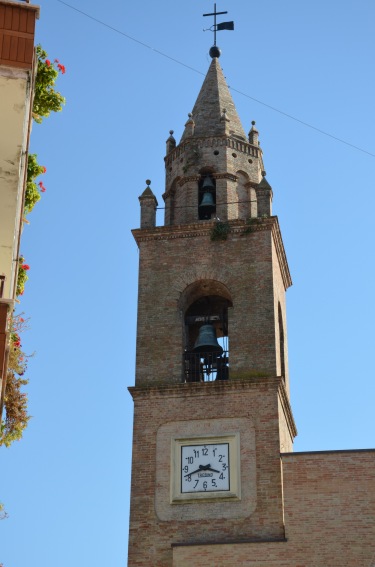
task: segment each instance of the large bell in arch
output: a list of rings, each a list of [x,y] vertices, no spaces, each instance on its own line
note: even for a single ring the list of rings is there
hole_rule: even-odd
[[[200,327],[198,337],[194,345],[193,351],[197,353],[215,353],[222,354],[223,350],[219,344],[217,340],[215,328],[212,324],[205,324]]]

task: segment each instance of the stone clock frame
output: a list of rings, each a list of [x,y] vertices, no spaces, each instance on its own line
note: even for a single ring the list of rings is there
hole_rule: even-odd
[[[257,464],[254,422],[250,417],[212,419],[181,421],[172,421],[162,424],[158,429],[155,449],[156,453],[155,470],[155,512],[160,521],[168,521],[191,520],[226,518],[243,518],[251,516],[257,505]],[[215,440],[222,441],[227,438],[231,438],[233,457],[236,462],[231,464],[231,470],[238,485],[232,483],[230,496],[212,492],[199,497],[197,493],[191,495],[187,495],[181,492],[179,479],[181,470],[176,461],[180,460],[181,444],[193,442],[197,444],[202,442]]]
[[[171,503],[188,503],[192,501],[217,499],[224,500],[239,500],[241,496],[240,451],[240,434],[237,432],[233,434],[225,434],[218,436],[199,436],[179,438],[172,438],[171,445]],[[184,479],[188,471],[196,470],[191,481],[191,489],[190,492]],[[221,473],[226,475],[226,481],[216,491],[211,483],[220,484],[219,478]],[[222,448],[222,459],[213,457],[214,447]],[[192,455],[191,469],[183,470],[189,466],[183,463],[187,459],[186,455]],[[203,481],[197,476],[207,477],[207,486],[205,491],[203,488]],[[207,457],[202,457],[202,451],[207,450]],[[205,468],[210,462],[214,463],[210,469]],[[193,456],[194,452],[198,455],[194,460]],[[194,486],[197,482],[198,486],[194,491]],[[190,446],[193,451],[186,451]],[[199,467],[204,468],[198,472]],[[220,460],[224,461],[222,466]]]

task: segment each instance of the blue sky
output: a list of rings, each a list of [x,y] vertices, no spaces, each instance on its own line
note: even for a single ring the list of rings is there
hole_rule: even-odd
[[[176,0],[107,1],[69,0],[74,7],[153,48],[148,48],[54,0],[42,1],[36,37],[52,59],[58,58],[68,69],[57,85],[68,100],[63,112],[32,128],[31,149],[48,170],[43,180],[48,190],[29,218],[31,223],[24,231],[21,250],[31,270],[20,308],[30,320],[30,329],[22,340],[25,351],[36,353],[28,368],[31,421],[22,441],[1,452],[1,494],[10,518],[0,523],[0,559],[6,567],[122,567],[126,564],[132,432],[132,400],[126,388],[134,383],[138,252],[129,230],[139,226],[139,198],[148,177],[161,205],[164,188],[164,152],[169,129],[179,138],[208,68],[212,34],[201,30],[210,24],[201,15],[214,9],[212,1],[183,2]],[[267,178],[274,191],[273,213],[278,215],[294,285],[287,293],[289,358],[293,410],[299,433],[294,446],[297,451],[374,447],[374,355],[375,285],[374,256],[375,144],[373,135],[375,88],[373,69],[375,5],[369,0],[319,0],[312,2],[265,0],[261,2],[234,0],[216,6],[229,12],[222,20],[235,20],[235,31],[217,34],[222,53],[220,61],[246,132],[255,119],[264,153]],[[362,149],[355,149],[268,108],[279,110]]]

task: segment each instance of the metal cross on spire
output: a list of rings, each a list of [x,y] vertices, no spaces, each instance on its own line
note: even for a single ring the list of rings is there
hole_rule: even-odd
[[[212,13],[203,14],[204,17],[209,16],[214,16],[214,24],[208,29],[214,32],[214,50],[216,58],[220,55],[220,50],[216,46],[216,32],[224,30],[234,30],[234,22],[232,21],[228,22],[224,22],[217,24],[216,19],[217,15],[227,14],[227,11],[219,12],[216,11],[216,3],[214,3],[214,12]],[[210,52],[211,55],[211,49]],[[206,31],[208,30],[203,30]]]

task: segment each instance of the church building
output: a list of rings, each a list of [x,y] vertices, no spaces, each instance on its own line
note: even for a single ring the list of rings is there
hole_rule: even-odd
[[[163,226],[156,226],[157,201],[148,182],[140,200],[141,226],[133,231],[140,253],[136,369],[135,386],[129,389],[134,401],[134,423],[129,551],[128,567],[375,567],[375,452],[370,450],[293,453],[293,440],[297,433],[290,402],[285,295],[292,283],[278,220],[272,210],[273,191],[266,177],[255,121],[246,135],[219,64],[220,51],[216,46],[210,50],[212,60],[197,99],[178,144],[171,131],[166,146],[165,220]]]

